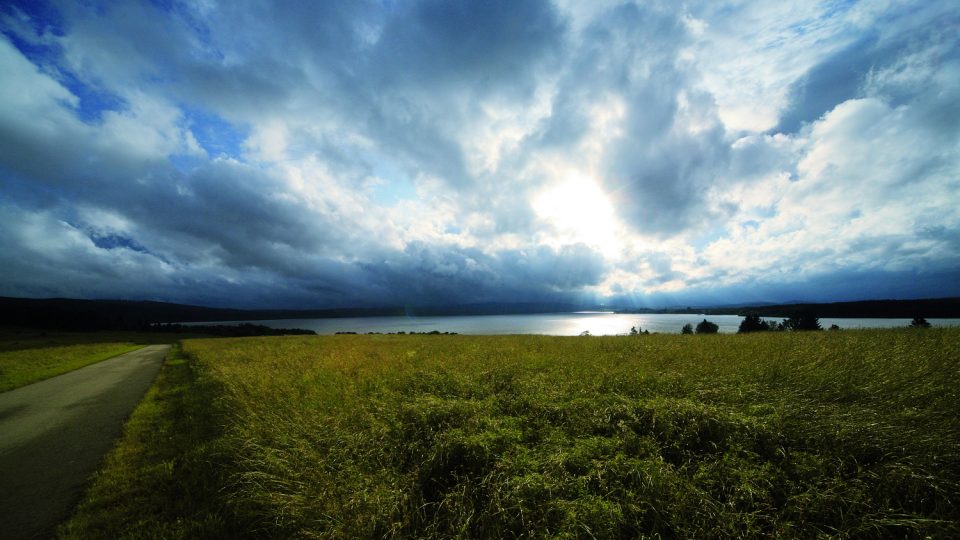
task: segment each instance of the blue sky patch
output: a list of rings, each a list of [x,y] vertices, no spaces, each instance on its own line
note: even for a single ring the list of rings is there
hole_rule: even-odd
[[[79,99],[75,110],[79,119],[87,123],[95,123],[100,121],[104,112],[123,110],[126,104],[122,97],[100,86],[84,80],[64,66],[62,48],[54,42],[31,41],[10,30],[2,32],[17,49],[22,54],[42,71],[47,72]],[[37,3],[26,3],[28,10],[21,6],[15,6],[19,11],[8,9],[5,14],[28,24],[37,36],[49,33],[59,36],[63,31],[63,24],[57,12],[45,4]]]
[[[60,13],[54,6],[47,2],[36,0],[4,0],[3,14],[27,23],[38,36],[48,32],[57,35],[64,35],[65,31],[64,20]]]
[[[249,128],[232,124],[214,113],[198,108],[186,106],[180,106],[189,128],[200,145],[211,158],[223,155],[239,159],[243,153],[242,145],[249,135]]]
[[[372,194],[372,199],[379,204],[385,206],[391,206],[402,200],[409,199],[415,199],[417,196],[416,187],[412,180],[403,172],[398,168],[389,164],[385,161],[377,159],[374,164],[374,174],[379,178],[385,181],[384,183],[375,187]]]
[[[102,88],[87,84],[68,71],[61,69],[59,80],[75,96],[79,99],[79,103],[75,110],[79,119],[87,123],[95,123],[101,121],[104,113],[108,111],[123,111],[127,105],[123,98]]]
[[[114,249],[123,248],[148,254],[148,250],[131,238],[122,235],[114,234],[107,234],[105,235],[91,235],[90,238],[97,247],[103,249]]]

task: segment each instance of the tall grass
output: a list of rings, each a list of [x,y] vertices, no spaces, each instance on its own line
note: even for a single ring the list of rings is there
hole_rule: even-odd
[[[125,425],[122,438],[105,459],[102,469],[95,474],[75,514],[58,528],[58,537],[67,539],[112,538],[234,538],[241,533],[239,522],[219,496],[228,461],[218,449],[220,427],[214,401],[216,394],[215,383],[203,377],[195,364],[191,365],[182,357],[179,347],[174,347],[169,353],[156,381]]]
[[[731,336],[658,336],[603,338],[420,336],[347,336],[185,341],[185,357],[172,357],[74,517],[60,532],[68,537],[599,537],[957,537],[960,533],[960,420],[957,391],[960,361],[960,330],[941,329]]]
[[[932,329],[759,334],[731,336],[553,337],[527,336],[331,336],[185,341],[184,351],[217,386],[225,485],[214,494],[248,535],[282,537],[594,537],[598,538],[756,536],[960,537],[960,330]]]

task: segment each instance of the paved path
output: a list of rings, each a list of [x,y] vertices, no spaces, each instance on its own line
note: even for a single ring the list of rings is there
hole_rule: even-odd
[[[79,499],[87,481],[120,435],[123,423],[143,397],[159,370],[169,345],[152,345],[46,380],[0,394],[0,537],[5,539],[46,538],[52,534],[56,525],[68,517]]]

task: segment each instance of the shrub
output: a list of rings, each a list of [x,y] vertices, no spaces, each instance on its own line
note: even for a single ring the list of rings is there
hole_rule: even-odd
[[[931,324],[923,317],[914,317],[909,326],[911,328],[930,328]]]
[[[718,325],[705,319],[696,326],[696,334],[713,334],[717,333],[719,329]]]

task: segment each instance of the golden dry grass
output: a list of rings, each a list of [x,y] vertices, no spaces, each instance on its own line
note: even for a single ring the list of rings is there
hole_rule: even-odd
[[[960,535],[960,329],[911,329],[723,336],[554,337],[532,336],[333,336],[184,341],[184,353],[211,405],[201,408],[185,404],[177,418],[193,415],[214,426],[201,441],[195,432],[174,446],[199,445],[212,466],[193,497],[194,515],[178,517],[211,535],[229,523],[229,535],[261,537],[487,537],[812,537],[816,536],[947,537]],[[112,535],[149,536],[149,529],[132,527]],[[182,484],[182,472],[174,459],[169,475]],[[162,500],[172,494],[158,487],[155,495]],[[144,523],[170,522],[169,514]]]

